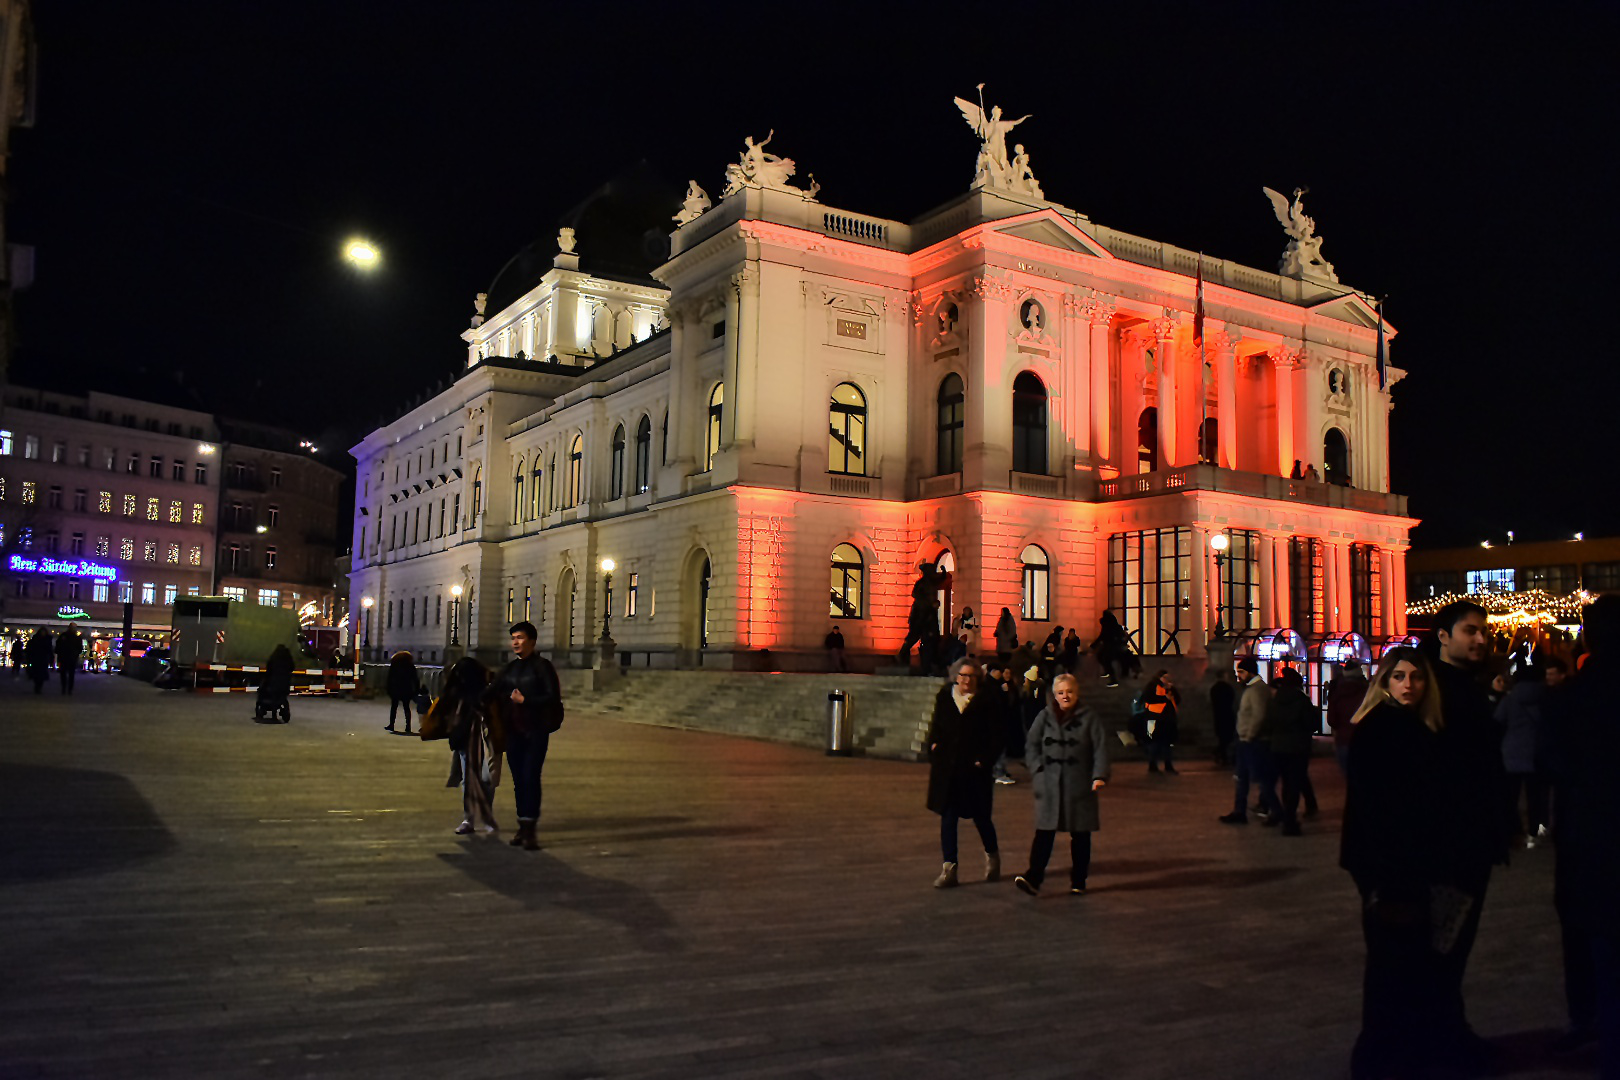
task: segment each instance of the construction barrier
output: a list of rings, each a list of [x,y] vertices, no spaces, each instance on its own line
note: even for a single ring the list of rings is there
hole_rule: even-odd
[[[298,696],[331,694],[354,690],[357,685],[355,672],[351,670],[321,668],[317,669],[294,669],[291,673],[293,678],[292,695]],[[250,685],[232,686],[202,686],[202,673],[222,673],[261,674],[267,670],[263,665],[227,665],[199,662],[192,665],[193,691],[200,693],[237,693],[256,692],[259,687]],[[299,678],[308,680],[301,685]]]

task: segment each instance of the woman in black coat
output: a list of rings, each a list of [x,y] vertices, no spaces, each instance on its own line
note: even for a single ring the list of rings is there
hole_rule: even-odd
[[[395,732],[394,724],[398,709],[403,705],[405,717],[404,734],[411,734],[411,709],[413,701],[419,691],[419,681],[411,652],[402,650],[392,655],[386,682],[386,689],[390,698],[390,718],[385,730]]]
[[[1356,1080],[1406,1074],[1422,1062],[1426,1039],[1439,1028],[1434,1003],[1440,998],[1437,973],[1446,931],[1431,916],[1445,913],[1442,865],[1445,844],[1436,824],[1459,808],[1445,806],[1439,784],[1439,732],[1442,726],[1439,695],[1429,664],[1415,648],[1401,646],[1385,653],[1363,703],[1352,719],[1340,864],[1352,876],[1362,900],[1362,922],[1367,951],[1364,981],[1362,1029],[1352,1054],[1351,1071]]]
[[[29,677],[33,681],[36,695],[42,693],[43,684],[48,678],[52,660],[54,654],[51,635],[49,631],[42,628],[35,631],[28,640],[24,655]]]
[[[951,665],[950,677],[936,699],[928,736],[930,771],[926,807],[941,816],[942,871],[933,884],[938,889],[957,885],[958,825],[960,818],[972,818],[985,848],[987,881],[1000,880],[999,844],[991,817],[994,785],[992,771],[1001,750],[1001,706],[990,692],[980,693],[980,669],[968,658]]]

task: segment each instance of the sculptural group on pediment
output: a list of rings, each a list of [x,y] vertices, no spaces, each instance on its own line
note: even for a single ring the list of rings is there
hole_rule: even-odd
[[[1303,212],[1302,197],[1309,189],[1296,188],[1291,202],[1279,192],[1264,186],[1263,191],[1272,205],[1278,220],[1291,240],[1279,261],[1279,274],[1300,278],[1311,277],[1337,283],[1339,279],[1333,267],[1321,255],[1322,239],[1315,235],[1315,220]]]
[[[1031,118],[1028,114],[1016,120],[1005,119],[999,106],[992,106],[987,113],[982,102],[983,84],[979,84],[982,100],[977,104],[958,97],[954,101],[966,121],[982,142],[975,164],[973,187],[988,187],[1045,198],[1030,166],[1028,154],[1022,144],[1015,145],[1013,155],[1009,158],[1006,147],[1006,133]]]
[[[766,152],[765,147],[775,138],[773,128],[764,140],[757,143],[749,136],[745,137],[745,147],[737,162],[726,167],[726,184],[722,192],[722,199],[746,187],[766,188],[796,194],[807,200],[814,200],[821,187],[811,175],[811,187],[807,190],[789,184],[788,180],[795,174],[796,164],[793,159]]]

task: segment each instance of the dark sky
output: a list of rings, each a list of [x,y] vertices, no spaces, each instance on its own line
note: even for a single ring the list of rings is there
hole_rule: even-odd
[[[1307,207],[1344,282],[1383,295],[1401,335],[1392,357],[1412,374],[1399,388],[1393,423],[1395,489],[1411,494],[1423,544],[1620,531],[1605,425],[1582,418],[1620,397],[1613,342],[1615,219],[1612,213],[1616,4],[1063,5],[561,4],[547,2],[225,3],[44,0],[35,7],[42,65],[37,127],[15,137],[11,167],[11,238],[37,246],[37,282],[20,300],[16,382],[73,380],[94,389],[130,372],[175,369],[217,410],[300,427],[345,447],[411,396],[458,370],[472,298],[516,250],[543,235],[600,183],[645,159],[677,196],[693,176],[714,195],[745,134],[778,133],[772,147],[817,176],[827,205],[909,220],[966,189],[977,145],[950,101],[986,81],[988,101],[1035,117],[1018,131],[1048,196],[1117,228],[1271,269],[1285,241],[1259,188],[1311,187]],[[370,236],[386,251],[386,269],[361,278],[336,257],[350,232]]]

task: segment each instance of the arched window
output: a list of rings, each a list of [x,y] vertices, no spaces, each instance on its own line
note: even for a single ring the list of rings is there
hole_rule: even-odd
[[[634,491],[638,494],[647,492],[650,487],[650,462],[651,422],[649,417],[644,415],[639,422],[636,435],[635,458]]]
[[[468,525],[475,525],[480,514],[481,510],[482,485],[481,478],[481,466],[474,470],[472,487],[471,514]]]
[[[841,383],[833,391],[829,408],[829,472],[853,475],[866,475],[865,445],[866,441],[867,409],[865,398],[857,387],[849,383]]]
[[[1199,430],[1199,446],[1200,462],[1207,464],[1218,464],[1218,417],[1207,417],[1201,422]]]
[[[1138,425],[1138,473],[1150,473],[1156,471],[1158,463],[1158,416],[1156,407],[1150,406],[1140,414]]]
[[[1328,429],[1324,441],[1324,478],[1325,483],[1350,486],[1349,453],[1348,442],[1343,432],[1338,427]]]
[[[1042,382],[1033,372],[1024,371],[1016,377],[1013,386],[1013,471],[1041,474],[1047,473],[1047,394]]]
[[[550,482],[548,492],[548,512],[555,511],[558,507],[557,489],[558,481],[558,473],[555,453],[550,456],[548,467],[550,476]]]
[[[724,389],[723,383],[715,385],[709,400],[704,472],[711,470],[721,446]]]
[[[615,500],[623,497],[623,488],[626,446],[626,433],[622,424],[615,427],[611,447],[610,482],[610,498]]]
[[[836,618],[860,618],[863,614],[863,559],[858,549],[847,543],[841,543],[833,550],[831,560],[830,616]]]
[[[965,407],[965,394],[963,381],[959,375],[951,373],[942,380],[937,395],[938,413],[936,474],[943,475],[962,471],[963,461],[963,438]]]
[[[669,448],[669,433],[670,429],[668,408],[666,408],[660,430],[661,434],[661,465],[668,465],[670,461]]]
[[[524,482],[523,463],[520,458],[517,464],[513,482],[513,519],[515,524],[523,522],[525,505],[524,498]]]
[[[583,501],[583,435],[576,434],[569,449],[567,488],[568,507],[578,507]]]
[[[537,521],[542,515],[543,505],[543,471],[540,454],[536,452],[533,462],[530,484],[531,488],[531,509],[530,518]]]
[[[1044,550],[1037,545],[1028,545],[1021,554],[1022,572],[1022,619],[1028,621],[1046,621],[1048,617],[1049,585],[1049,560]]]

